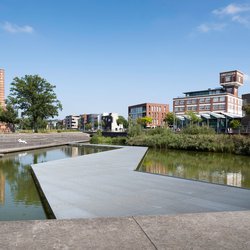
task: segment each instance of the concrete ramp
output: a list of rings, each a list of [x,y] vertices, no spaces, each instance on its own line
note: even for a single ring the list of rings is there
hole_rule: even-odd
[[[146,147],[122,147],[115,150],[107,151],[99,153],[38,164],[32,166],[33,171],[48,202],[56,218],[61,219],[84,218],[125,216],[148,215],[158,215],[201,212],[230,211],[250,210],[250,190],[199,182],[164,176],[143,173],[134,171],[147,151]]]

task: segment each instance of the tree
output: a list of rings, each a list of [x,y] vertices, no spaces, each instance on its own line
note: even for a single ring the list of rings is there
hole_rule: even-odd
[[[124,128],[128,128],[128,124],[129,125],[127,120],[122,116],[118,116],[118,119],[116,121],[118,125],[122,124]]]
[[[231,123],[229,123],[231,128],[234,129],[238,129],[240,127],[241,123],[239,120],[234,120],[234,119],[229,122]]]
[[[91,130],[92,128],[92,124],[91,123],[87,123],[86,125],[85,123],[85,130]]]
[[[38,132],[38,127],[42,120],[50,118],[58,115],[58,110],[62,110],[62,106],[56,95],[54,91],[55,86],[51,84],[44,79],[36,75],[25,75],[25,77],[20,78],[16,77],[11,84],[9,99],[11,103],[21,110],[23,116],[29,118],[34,132]]]
[[[166,124],[167,123],[168,126],[173,126],[175,121],[177,121],[177,117],[176,116],[173,112],[169,112],[169,114],[168,112],[163,120]]]
[[[153,119],[150,117],[144,116],[146,117],[141,117],[137,119],[137,123],[144,127],[145,127],[149,124],[151,124]]]
[[[203,120],[194,113],[195,112],[189,111],[186,113],[188,115],[191,123],[191,125],[196,123],[197,124]]]
[[[6,104],[5,108],[2,108],[0,105],[0,121],[4,122],[10,125],[12,130],[14,131],[15,129],[15,124],[18,124],[19,122],[17,109],[16,111],[13,106],[7,101]]]

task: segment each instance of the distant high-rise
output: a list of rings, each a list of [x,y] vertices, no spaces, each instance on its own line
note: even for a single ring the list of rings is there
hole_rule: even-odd
[[[4,106],[5,105],[4,90],[4,70],[2,69],[0,69],[0,106]]]

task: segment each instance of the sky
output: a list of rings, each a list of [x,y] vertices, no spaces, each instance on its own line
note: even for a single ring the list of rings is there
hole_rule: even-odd
[[[41,1],[31,0],[0,0],[0,68],[5,69],[5,97],[9,94],[10,85],[14,77],[20,77],[37,74],[56,86],[55,91],[63,106],[63,110],[59,113],[59,118],[63,118],[67,115],[74,114],[114,112],[127,117],[127,106],[146,102],[161,103],[169,103],[171,111],[173,98],[183,96],[183,92],[219,87],[219,72],[238,69],[245,74],[245,85],[239,89],[240,94],[250,93],[250,0],[241,1],[213,0],[93,0],[45,0]]]

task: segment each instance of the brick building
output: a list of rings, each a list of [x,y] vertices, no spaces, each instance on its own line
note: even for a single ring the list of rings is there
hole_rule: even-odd
[[[242,99],[238,95],[238,88],[243,85],[243,73],[236,70],[232,71],[224,72],[220,73],[220,82],[221,88],[217,88],[204,90],[185,92],[184,91],[185,97],[179,97],[173,99],[173,107],[174,113],[182,115],[189,111],[192,111],[199,114],[204,113],[212,112],[217,113],[226,113],[234,115],[240,117],[242,116]]]
[[[133,105],[128,107],[128,117],[134,121],[135,121],[139,118],[144,117],[151,117],[152,119],[152,123],[147,125],[147,127],[158,127],[163,126],[164,122],[165,121],[163,121],[166,115],[169,111],[169,106],[168,104],[150,103],[143,103],[141,104]]]

